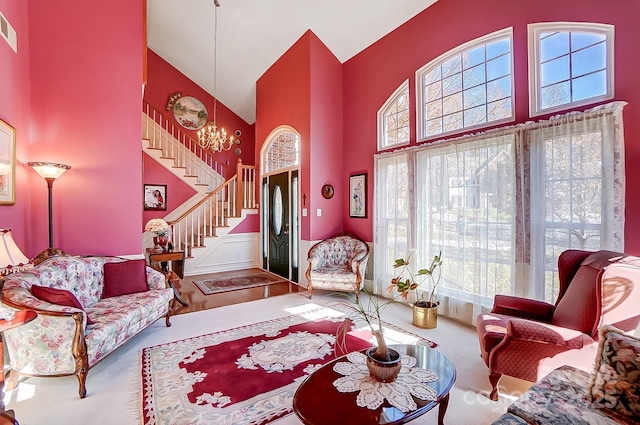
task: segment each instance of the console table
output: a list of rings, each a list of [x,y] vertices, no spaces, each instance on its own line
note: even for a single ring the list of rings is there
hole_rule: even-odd
[[[294,396],[293,409],[300,420],[306,425],[349,424],[368,425],[389,424],[403,424],[412,420],[438,406],[438,424],[443,425],[449,398],[449,392],[456,381],[456,368],[445,355],[434,349],[420,345],[389,345],[401,354],[407,354],[417,359],[416,367],[432,370],[438,377],[436,381],[428,384],[437,392],[437,399],[433,401],[424,401],[414,397],[418,409],[405,413],[392,406],[386,401],[375,410],[364,407],[358,407],[356,403],[357,392],[341,393],[333,386],[333,382],[342,376],[333,370],[334,363],[345,360],[346,356],[335,359],[311,374],[298,388]]]
[[[4,383],[5,379],[4,368],[4,349],[2,337],[2,332],[21,326],[32,321],[37,317],[36,311],[26,310],[15,311],[14,319],[6,320],[0,319],[0,366],[1,364],[3,369],[0,375],[0,425],[10,424],[14,425],[19,423],[15,419],[13,410],[5,411],[4,401]]]
[[[169,275],[168,281],[170,286],[173,290],[175,299],[181,304],[187,308],[190,304],[184,300],[174,285],[174,281],[176,276],[181,279],[184,278],[184,267],[185,251],[166,251],[158,252],[151,248],[147,248],[146,251],[149,257],[149,264],[153,267],[161,270]],[[171,262],[171,270],[168,269],[168,262]]]

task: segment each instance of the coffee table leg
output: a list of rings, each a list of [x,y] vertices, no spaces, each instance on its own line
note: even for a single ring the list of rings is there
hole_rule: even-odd
[[[449,394],[445,394],[447,395],[441,400],[439,404],[438,419],[438,425],[444,425],[444,416],[445,416],[449,401]]]

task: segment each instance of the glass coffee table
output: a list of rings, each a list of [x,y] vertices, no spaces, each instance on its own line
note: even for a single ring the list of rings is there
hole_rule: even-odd
[[[414,397],[418,409],[407,412],[403,412],[392,406],[385,400],[381,406],[374,410],[364,407],[358,407],[356,403],[357,392],[341,393],[334,387],[333,382],[342,376],[333,370],[334,363],[346,360],[344,356],[329,362],[313,373],[300,385],[295,394],[293,402],[293,409],[300,420],[306,425],[349,424],[367,425],[382,424],[401,424],[406,423],[439,406],[438,419],[438,424],[443,425],[449,399],[449,393],[456,381],[456,370],[454,365],[446,356],[435,349],[420,345],[389,345],[400,353],[415,357],[417,362],[415,366],[432,371],[439,378],[434,382],[426,384],[434,389],[437,395],[436,400],[432,401],[425,401]]]

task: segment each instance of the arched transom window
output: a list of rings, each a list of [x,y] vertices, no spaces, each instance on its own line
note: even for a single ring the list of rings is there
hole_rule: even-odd
[[[265,165],[265,172],[267,173],[286,168],[297,166],[299,162],[299,135],[289,131],[282,131],[274,135],[266,152]]]

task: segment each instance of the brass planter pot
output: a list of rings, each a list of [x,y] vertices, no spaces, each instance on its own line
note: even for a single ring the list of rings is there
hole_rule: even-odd
[[[414,303],[413,308],[413,325],[422,328],[429,329],[433,329],[437,327],[437,316],[438,306],[432,307],[426,307],[416,306]]]

